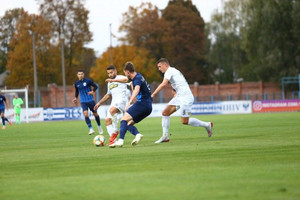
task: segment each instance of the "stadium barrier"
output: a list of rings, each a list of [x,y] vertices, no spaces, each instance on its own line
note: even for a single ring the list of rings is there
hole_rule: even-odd
[[[38,108],[29,108],[27,109],[28,115],[28,122],[33,122],[44,121],[44,108],[40,107]],[[10,110],[5,110],[5,115],[8,119],[14,123],[15,123],[15,118],[14,109],[8,109]],[[26,115],[26,109],[24,108],[22,108],[21,111],[20,119],[22,123],[27,122]]]
[[[192,107],[192,115],[203,114],[231,114],[252,113],[252,106],[251,101],[223,101],[221,102],[195,103]],[[81,107],[71,107],[67,108],[44,108],[44,121],[61,120],[75,120],[84,119],[84,116]],[[161,117],[162,112],[167,105],[166,103],[161,103],[159,104],[153,104],[153,108],[152,112],[149,117]],[[106,115],[110,105],[105,105],[100,107],[97,111],[101,119],[104,119]],[[180,110],[178,110],[171,116],[180,116]],[[95,119],[93,115],[90,111],[89,115],[91,119]]]
[[[246,101],[230,101],[210,102],[206,102],[194,103],[192,107],[192,113],[193,115],[206,114],[248,114],[252,113],[252,104],[250,100]]]
[[[296,99],[294,100],[279,100],[243,101],[231,101],[209,102],[199,102],[193,104],[191,113],[192,115],[215,114],[247,114],[261,112],[294,112],[300,111],[300,100]],[[28,121],[31,122],[45,121],[62,120],[83,120],[84,116],[81,107],[55,108],[28,108]],[[151,115],[148,117],[161,117],[162,110],[168,105],[165,103],[159,103],[157,104],[153,104],[153,109]],[[97,111],[101,119],[104,119],[109,108],[109,105],[105,105],[100,107]],[[14,109],[10,109],[5,112],[5,116],[13,122],[15,122]],[[25,108],[22,108],[21,115],[21,122],[26,122]],[[172,115],[173,116],[180,116],[180,109]],[[89,114],[91,119],[95,119],[91,111]]]
[[[264,112],[293,112],[300,111],[300,99],[294,99],[292,100],[267,100],[257,101],[253,101],[253,113]]]
[[[44,113],[43,118],[44,116],[44,121],[61,120],[75,120],[84,119],[84,117],[83,112],[81,107],[71,107],[67,108],[44,108]],[[161,115],[162,110],[164,109],[167,104],[153,104],[153,110],[150,116],[151,117],[160,117]],[[109,109],[109,105],[102,105],[97,111],[101,119],[105,119],[108,109]],[[90,119],[94,119],[92,112],[89,112]],[[173,114],[178,116],[180,115],[178,111],[177,112]]]

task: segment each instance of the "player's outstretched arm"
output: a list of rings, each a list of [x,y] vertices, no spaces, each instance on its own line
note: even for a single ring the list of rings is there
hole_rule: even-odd
[[[152,94],[151,97],[154,98],[154,96],[164,88],[168,83],[168,79],[165,78],[162,82],[155,90]]]
[[[125,78],[113,79],[106,79],[105,82],[114,82],[127,83],[128,82],[128,78],[124,77]]]
[[[94,107],[94,110],[97,110],[100,106],[100,105],[106,101],[110,98],[111,98],[111,95],[110,94],[106,94]]]
[[[129,101],[128,102],[126,106],[125,110],[128,110],[129,106],[134,102],[134,100],[140,91],[140,86],[138,85],[136,85],[133,91]]]

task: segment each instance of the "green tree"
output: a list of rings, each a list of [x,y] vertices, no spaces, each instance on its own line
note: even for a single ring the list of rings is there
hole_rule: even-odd
[[[231,83],[242,77],[247,80],[250,76],[248,72],[244,73],[243,74],[243,70],[247,63],[247,56],[245,51],[243,48],[243,33],[245,32],[245,28],[246,16],[244,10],[244,4],[245,0],[242,1],[238,0],[232,0],[226,2],[223,8],[223,12],[216,11],[212,16],[211,22],[209,23],[207,27],[211,44],[208,51],[208,60],[209,64],[214,70],[213,77],[214,75],[214,80],[223,83]]]
[[[247,28],[245,38],[245,45],[249,59],[249,66],[255,73],[258,80],[280,82],[282,76],[294,76],[299,73],[300,65],[300,61],[299,57],[300,53],[300,42],[299,38],[300,28],[300,22],[299,18],[300,8],[300,0],[281,1],[267,0],[262,1],[256,0],[249,0],[247,5],[248,11],[248,15]]]

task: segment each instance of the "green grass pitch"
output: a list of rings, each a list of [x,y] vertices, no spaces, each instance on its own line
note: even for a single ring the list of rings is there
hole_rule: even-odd
[[[0,200],[8,200],[75,199],[81,200],[86,199],[168,199],[172,200],[213,199],[246,199],[253,200],[300,199],[300,113],[277,113],[238,115],[214,115],[192,116],[202,120],[214,122],[214,130],[212,138],[208,138],[204,128],[198,128],[181,125],[179,117],[172,117],[170,129],[171,137],[169,143],[153,144],[161,135],[161,118],[148,118],[136,125],[144,136],[140,144],[133,148],[130,144],[134,137],[128,132],[125,138],[125,145],[121,148],[95,147],[92,142],[94,136],[89,136],[85,121],[69,121],[34,123],[9,126],[4,130],[0,130]],[[103,127],[108,140],[103,120]]]

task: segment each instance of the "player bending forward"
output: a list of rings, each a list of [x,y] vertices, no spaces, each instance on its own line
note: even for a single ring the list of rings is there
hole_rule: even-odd
[[[109,147],[122,147],[124,143],[124,137],[128,129],[134,136],[135,134],[135,138],[130,145],[136,145],[139,143],[143,136],[137,129],[133,124],[138,123],[152,113],[152,101],[151,96],[150,89],[148,84],[144,78],[140,73],[136,72],[133,63],[127,62],[124,67],[124,73],[129,80],[132,80],[133,90],[132,95],[129,101],[126,106],[125,110],[126,112],[124,116],[122,117],[120,127],[120,135],[118,141],[115,142],[109,145]],[[136,97],[136,101],[130,108],[129,106],[133,102]]]
[[[108,145],[112,144],[116,139],[119,133],[118,128],[118,124],[120,117],[122,117],[125,111],[125,107],[128,101],[128,91],[127,86],[128,78],[125,76],[121,75],[117,75],[117,69],[112,65],[111,65],[107,67],[107,73],[109,78],[104,81],[107,82],[107,92],[105,96],[95,105],[94,110],[97,110],[101,105],[103,103],[109,99],[112,98],[112,100],[105,119],[105,123],[110,139],[109,138],[110,143]]]
[[[213,124],[212,122],[206,122],[199,120],[195,118],[190,118],[191,113],[191,109],[194,101],[194,97],[185,78],[180,71],[175,68],[170,67],[168,60],[166,58],[162,58],[158,60],[157,65],[158,69],[164,74],[164,78],[162,82],[156,89],[151,96],[152,98],[160,91],[170,82],[171,86],[175,90],[176,94],[171,100],[163,111],[162,114],[162,124],[163,134],[161,138],[154,143],[169,142],[169,133],[170,119],[170,115],[177,111],[180,108],[182,108],[181,116],[181,120],[184,125],[188,125],[196,127],[204,127],[207,131],[208,137],[211,137]]]

